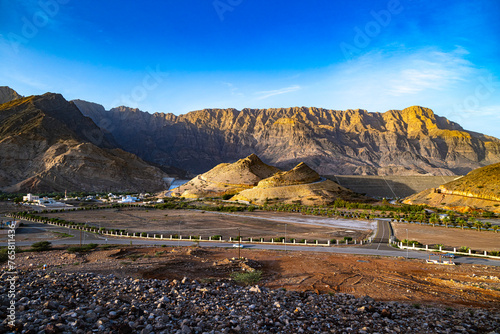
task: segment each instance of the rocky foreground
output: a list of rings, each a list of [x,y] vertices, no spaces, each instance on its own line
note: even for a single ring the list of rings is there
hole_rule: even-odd
[[[23,271],[17,276],[16,317],[16,329],[9,329],[7,319],[0,326],[0,332],[11,330],[27,333],[186,333],[399,333],[403,332],[420,333],[497,333],[500,326],[500,314],[481,309],[450,309],[424,307],[393,302],[378,302],[368,297],[357,299],[348,294],[323,295],[268,289],[257,287],[240,287],[229,281],[219,281],[204,283],[186,280],[178,281],[119,278],[112,275],[106,276],[89,273],[73,273],[69,274],[39,271]],[[1,302],[0,316],[5,320],[8,310],[8,283],[0,286]],[[4,274],[3,281],[8,277]]]

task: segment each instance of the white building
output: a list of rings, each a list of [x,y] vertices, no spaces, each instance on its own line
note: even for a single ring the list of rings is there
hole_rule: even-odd
[[[122,197],[122,199],[118,202],[121,203],[133,203],[137,202],[138,199],[135,197],[133,197],[129,195],[128,195],[124,197]]]
[[[39,200],[39,196],[32,195],[31,193],[28,193],[27,196],[23,196],[23,201],[26,202],[32,202],[37,201]]]

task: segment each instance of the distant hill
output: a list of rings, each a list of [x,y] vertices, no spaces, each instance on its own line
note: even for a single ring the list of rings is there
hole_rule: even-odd
[[[462,177],[442,185],[437,188],[429,189],[409,197],[404,202],[419,204],[426,204],[434,206],[461,210],[466,211],[470,209],[479,209],[497,212],[500,212],[500,163],[497,163],[477,169]]]
[[[108,111],[98,104],[75,100],[76,104],[83,114],[89,116],[102,128],[112,133],[122,147],[148,161],[183,168],[195,173],[202,173],[223,162],[237,160],[254,153],[269,163],[287,171],[302,161],[322,175],[463,175],[474,169],[500,161],[500,139],[465,130],[459,125],[435,114],[431,109],[415,106],[400,110],[390,110],[384,113],[373,113],[362,110],[332,110],[302,107],[267,109],[208,109],[195,111],[182,115],[156,113],[152,114],[125,107],[114,108]]]
[[[230,200],[246,201],[256,204],[261,204],[271,202],[312,204],[325,204],[330,203],[339,198],[346,199],[362,199],[363,196],[358,195],[349,190],[342,187],[332,181],[323,179],[317,173],[304,163],[301,163],[291,170],[285,172],[264,163],[254,154],[231,164],[226,163],[218,165],[206,173],[198,176],[179,188],[173,190],[172,196],[190,198],[213,197],[227,195],[234,195]]]
[[[2,96],[9,96],[10,101],[0,104],[0,191],[8,192],[90,191],[157,191],[165,189],[165,179],[168,175],[137,157],[118,148],[118,145],[111,134],[103,131],[89,118],[84,116],[74,104],[65,100],[61,95],[50,93],[39,96],[20,98],[18,94],[2,88]]]
[[[223,163],[218,165],[204,174],[199,175],[184,185],[174,190],[172,196],[181,196],[187,198],[216,197],[226,195],[233,195],[242,190],[256,186],[260,181],[273,175],[281,170],[272,166],[267,165],[254,154],[242,159],[234,163]]]

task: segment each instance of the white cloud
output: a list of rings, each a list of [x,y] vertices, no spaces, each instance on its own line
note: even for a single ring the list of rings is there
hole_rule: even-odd
[[[294,86],[287,87],[275,90],[265,91],[256,92],[255,95],[261,95],[256,99],[261,100],[266,99],[273,96],[289,93],[297,91],[301,89],[302,88],[298,85],[294,85]]]

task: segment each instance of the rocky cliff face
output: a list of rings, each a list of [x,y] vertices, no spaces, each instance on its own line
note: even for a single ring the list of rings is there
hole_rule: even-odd
[[[169,176],[160,170],[146,163],[136,156],[119,149],[111,134],[102,131],[90,118],[83,116],[77,107],[58,94],[47,93],[41,96],[33,96],[15,99],[0,105],[0,190],[10,192],[85,191],[156,191],[165,189],[163,178]]]
[[[235,161],[254,152],[267,162],[284,169],[290,169],[302,160],[321,174],[398,175],[414,175],[419,174],[442,175],[464,174],[475,168],[500,161],[500,139],[464,130],[461,126],[435,114],[429,109],[416,106],[400,110],[391,110],[384,113],[370,113],[364,110],[348,110],[342,111],[313,108],[245,109],[211,109],[195,111],[179,116],[157,113],[151,114],[135,109],[121,107],[106,111],[101,106],[82,101],[74,101],[82,113],[92,118],[99,126],[112,133],[123,148],[149,161],[184,168],[196,173],[204,172],[221,162]]]

